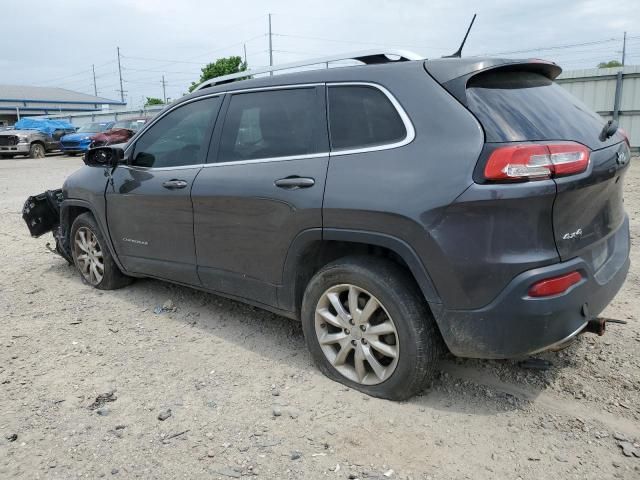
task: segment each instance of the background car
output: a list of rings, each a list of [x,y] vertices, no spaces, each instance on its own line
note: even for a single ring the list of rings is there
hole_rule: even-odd
[[[81,127],[74,133],[62,137],[61,142],[61,150],[66,154],[73,155],[87,151],[90,147],[94,137],[97,134],[108,130],[112,128],[115,122],[110,121],[108,122],[96,122],[85,125]]]
[[[125,143],[135,135],[142,127],[146,123],[150,120],[150,117],[140,117],[130,119],[117,121],[110,130],[97,134],[93,137],[93,141],[90,147],[95,147]]]
[[[4,128],[0,128],[0,158],[12,158],[17,155],[23,155],[32,158],[43,158],[46,153],[55,151],[60,148],[60,138],[75,131],[74,126],[65,121],[33,118],[26,117],[20,120],[12,127]]]

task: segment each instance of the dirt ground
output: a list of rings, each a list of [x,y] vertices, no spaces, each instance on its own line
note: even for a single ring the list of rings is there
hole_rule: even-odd
[[[41,160],[0,160],[0,478],[163,478],[366,479],[640,479],[640,229],[640,159],[635,159],[626,180],[626,208],[631,217],[633,265],[625,286],[603,316],[629,321],[627,325],[611,325],[605,337],[585,335],[566,351],[540,355],[554,364],[548,371],[527,370],[510,361],[443,360],[440,375],[423,394],[403,404],[370,398],[326,379],[315,369],[305,348],[300,324],[233,301],[154,280],[139,280],[123,290],[102,292],[87,287],[65,261],[44,248],[51,236],[31,240],[20,214],[26,196],[60,186],[65,178],[82,164],[80,159],[50,156]],[[169,299],[174,308],[155,314]]]

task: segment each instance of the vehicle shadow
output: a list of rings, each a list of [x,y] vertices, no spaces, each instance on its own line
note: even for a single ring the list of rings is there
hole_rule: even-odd
[[[303,372],[316,369],[306,348],[300,323],[252,306],[209,293],[152,279],[139,279],[126,288],[104,294],[116,296],[130,304],[130,311],[169,316],[172,320],[200,330],[204,334],[235,345],[276,362]],[[532,402],[536,402],[554,380],[561,368],[569,364],[570,355],[563,355],[564,359],[558,358],[558,353],[547,353],[542,356],[554,364],[546,371],[523,369],[517,361],[488,361],[456,358],[450,355],[446,356],[438,366],[439,373],[423,393],[408,402],[420,408],[448,411],[456,411],[479,415],[492,415],[525,408]],[[73,276],[80,281],[71,267],[61,264],[51,268],[66,277]],[[162,311],[162,307],[169,299],[176,310]]]

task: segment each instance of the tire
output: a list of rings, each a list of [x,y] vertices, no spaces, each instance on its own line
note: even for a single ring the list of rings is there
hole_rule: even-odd
[[[405,400],[420,392],[435,374],[443,343],[436,324],[421,293],[409,273],[393,262],[375,257],[354,256],[337,260],[323,267],[309,282],[303,297],[301,317],[306,343],[319,369],[329,378],[369,395],[392,400]],[[336,295],[348,317],[336,315]],[[370,311],[374,312],[365,323],[359,324],[366,316],[370,299],[375,301]],[[358,314],[351,315],[351,297],[353,291]],[[351,329],[344,328],[345,317],[351,321]],[[353,352],[345,357],[343,348],[350,348]],[[347,336],[338,343],[333,340]],[[340,366],[343,357],[347,359]]]
[[[28,156],[30,159],[37,159],[44,158],[46,152],[45,148],[42,144],[38,143],[32,143],[30,147],[30,148]]]
[[[115,263],[102,234],[92,214],[88,213],[83,213],[76,218],[72,224],[70,238],[71,250],[74,264],[84,282],[100,290],[113,290],[129,285],[133,279],[124,275]]]

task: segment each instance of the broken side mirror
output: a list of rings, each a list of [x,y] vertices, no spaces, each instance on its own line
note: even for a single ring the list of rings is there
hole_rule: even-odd
[[[105,147],[99,147],[88,150],[83,159],[85,164],[89,166],[104,167],[110,168],[116,166],[124,160],[124,149],[117,147],[103,146]]]

